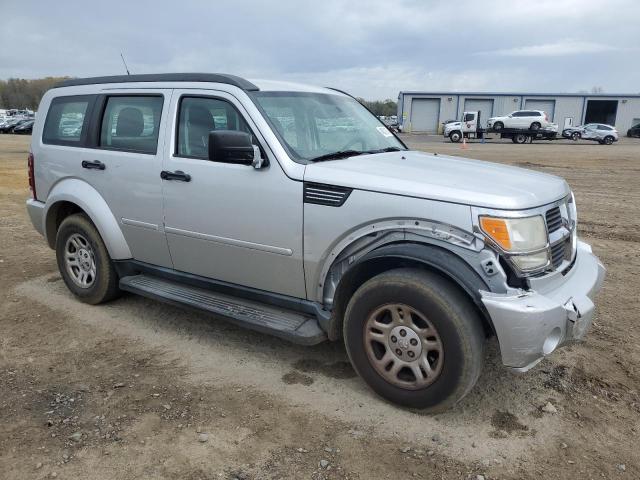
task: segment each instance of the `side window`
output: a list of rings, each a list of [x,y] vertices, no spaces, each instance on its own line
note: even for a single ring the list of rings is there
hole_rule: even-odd
[[[156,154],[161,113],[164,101],[162,96],[110,96],[107,100],[102,120],[99,146],[103,148],[149,154]]]
[[[177,156],[208,159],[208,139],[210,131],[219,130],[233,130],[251,133],[250,129],[235,107],[225,100],[200,97],[183,97],[180,102],[178,121]]]
[[[525,113],[527,112],[517,111],[515,112],[513,112],[512,115],[514,117],[521,117],[526,116]]]
[[[67,97],[58,97],[52,100],[46,117],[42,140],[46,144],[76,145],[80,147],[83,132],[87,131],[86,130],[89,115],[87,113],[90,104],[94,99],[90,96],[71,96]]]
[[[612,129],[612,128],[606,125],[599,125],[599,129],[602,130],[611,131]]]
[[[471,113],[468,113],[465,115],[464,122],[469,122],[474,120],[475,118],[475,114]]]

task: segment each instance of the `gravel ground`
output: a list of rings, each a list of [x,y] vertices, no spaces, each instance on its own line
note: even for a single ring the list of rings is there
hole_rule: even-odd
[[[25,211],[27,137],[4,135],[0,137],[0,466],[1,478],[166,478],[199,479],[353,478],[362,479],[434,478],[441,479],[640,478],[640,457],[637,446],[640,423],[640,346],[638,334],[640,243],[640,141],[624,139],[612,146],[561,141],[519,145],[502,142],[471,144],[466,149],[433,136],[406,136],[406,141],[416,149],[507,163],[565,176],[575,190],[580,218],[580,232],[608,267],[608,277],[599,299],[596,322],[585,343],[563,349],[524,376],[514,376],[500,366],[495,344],[488,349],[485,369],[475,389],[454,411],[432,416],[400,409],[375,397],[355,375],[340,343],[304,348],[241,329],[215,319],[130,295],[104,306],[92,307],[76,302],[65,288],[55,267],[55,257],[31,226]]]

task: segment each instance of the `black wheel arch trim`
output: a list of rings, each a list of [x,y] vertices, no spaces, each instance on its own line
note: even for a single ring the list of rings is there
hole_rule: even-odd
[[[460,256],[446,248],[431,244],[411,242],[401,242],[383,245],[365,254],[350,266],[340,279],[336,291],[336,299],[341,293],[342,287],[344,287],[343,281],[350,279],[350,274],[354,274],[357,268],[368,262],[374,262],[378,260],[385,260],[420,264],[438,273],[452,281],[473,301],[491,334],[496,334],[490,317],[481,299],[480,291],[491,291],[492,289],[474,269]],[[329,339],[337,339],[341,333],[342,313],[340,308],[333,308],[333,313],[328,330]]]

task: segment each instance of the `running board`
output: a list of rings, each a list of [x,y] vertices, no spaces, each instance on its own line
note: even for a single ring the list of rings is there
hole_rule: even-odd
[[[325,332],[320,329],[317,319],[313,316],[292,311],[253,301],[238,298],[208,290],[144,274],[127,276],[120,279],[119,286],[123,290],[179,306],[184,306],[207,312],[223,318],[244,327],[279,337],[297,344],[306,345],[314,345],[322,342],[327,339]]]

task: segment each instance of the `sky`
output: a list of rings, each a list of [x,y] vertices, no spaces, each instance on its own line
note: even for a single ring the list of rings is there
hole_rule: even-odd
[[[396,98],[400,90],[445,91],[576,92],[600,87],[607,93],[640,93],[640,0],[482,0],[435,1],[421,0],[290,0],[250,1],[182,0],[174,2],[128,0],[90,1],[0,0],[0,78],[38,78],[46,76],[67,76],[82,77],[125,73],[120,56],[122,52],[132,73],[191,72],[231,73],[253,79],[285,80],[339,88],[370,100]]]

